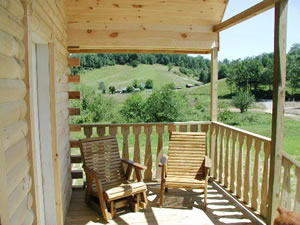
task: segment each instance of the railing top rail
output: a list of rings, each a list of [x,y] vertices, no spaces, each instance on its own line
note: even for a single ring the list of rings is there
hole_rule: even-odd
[[[298,168],[300,168],[300,162],[294,159],[289,155],[285,152],[282,152],[282,157],[288,161],[292,164],[293,164]]]
[[[212,124],[216,124],[216,125],[220,126],[236,131],[245,135],[248,135],[261,140],[265,142],[271,142],[271,138],[266,137],[258,134],[256,134],[252,132],[247,131],[242,129],[231,126],[220,122],[213,121]]]
[[[171,122],[153,123],[114,123],[116,124],[110,123],[104,123],[86,124],[73,124],[83,127],[90,127],[107,126],[113,126],[117,127],[128,126],[148,126],[153,125],[151,126],[162,125],[199,125],[210,125],[211,123],[211,121],[189,121],[187,122]]]

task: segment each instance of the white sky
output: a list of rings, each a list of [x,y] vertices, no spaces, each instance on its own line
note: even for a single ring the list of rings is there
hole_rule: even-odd
[[[221,32],[220,35],[220,44],[219,59],[222,60],[225,58],[232,59],[244,58],[248,56],[255,56],[265,52],[273,52],[274,46],[274,8],[241,23]],[[294,43],[300,43],[300,0],[289,0],[288,13],[287,42],[287,52]],[[259,0],[230,0],[223,19],[225,20],[250,7],[261,1]],[[205,57],[209,57],[207,56],[203,55]]]

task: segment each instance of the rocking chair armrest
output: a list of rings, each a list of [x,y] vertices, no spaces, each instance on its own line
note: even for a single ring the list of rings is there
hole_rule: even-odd
[[[212,160],[207,156],[205,156],[204,163],[205,168],[211,168],[212,166]]]
[[[143,165],[133,161],[129,160],[121,159],[122,162],[134,167],[134,168],[143,170],[147,169],[147,167]]]
[[[161,158],[159,163],[158,166],[161,167],[165,166],[167,164],[168,156],[167,155],[163,155]]]
[[[100,175],[94,170],[85,166],[83,166],[83,168],[86,173],[94,178],[98,179],[99,181],[101,179]]]

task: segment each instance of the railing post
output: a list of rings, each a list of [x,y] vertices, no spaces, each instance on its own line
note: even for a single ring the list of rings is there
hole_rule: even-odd
[[[279,199],[280,185],[278,185],[280,181],[281,163],[281,152],[283,148],[283,126],[284,112],[285,94],[286,72],[286,48],[287,18],[288,0],[282,0],[275,3],[275,24],[274,47],[274,61],[273,84],[273,101],[272,124],[272,141],[270,159],[270,175],[269,192],[270,190],[267,220],[267,224],[272,224],[274,220],[277,215],[276,210],[279,204]]]

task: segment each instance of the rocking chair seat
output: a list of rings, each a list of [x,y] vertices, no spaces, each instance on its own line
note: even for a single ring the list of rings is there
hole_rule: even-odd
[[[205,180],[199,180],[191,178],[183,177],[166,177],[165,182],[165,186],[168,187],[177,187],[194,188],[203,188],[205,185]]]
[[[112,200],[117,199],[123,197],[125,197],[142,192],[147,191],[147,187],[145,183],[143,182],[137,182],[135,183],[127,183],[125,184],[123,183],[116,187],[108,189],[109,190],[104,191],[104,196],[106,200]]]

